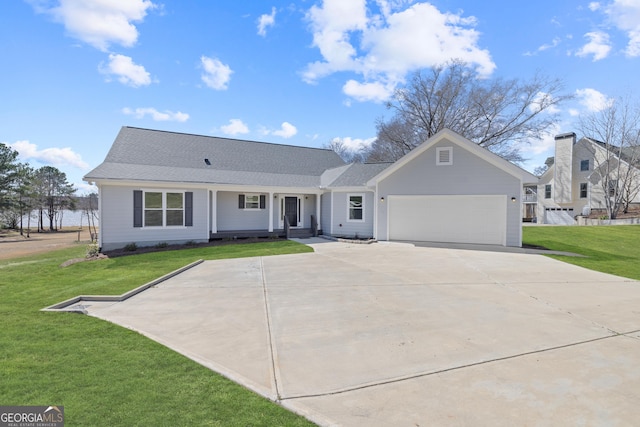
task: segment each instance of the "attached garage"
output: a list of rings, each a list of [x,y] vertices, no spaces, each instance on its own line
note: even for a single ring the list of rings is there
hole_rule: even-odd
[[[389,240],[397,240],[505,245],[507,225],[507,197],[503,195],[388,195],[388,217]]]
[[[449,243],[464,243],[505,246],[522,246],[522,199],[523,185],[537,182],[537,177],[448,129],[444,129],[366,182],[368,186],[375,189],[374,237],[379,240],[404,241],[419,241]]]

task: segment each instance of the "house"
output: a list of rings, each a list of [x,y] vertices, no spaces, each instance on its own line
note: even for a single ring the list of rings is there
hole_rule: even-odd
[[[394,163],[347,164],[331,150],[230,139],[127,127],[122,127],[103,163],[87,174],[83,180],[96,184],[99,190],[100,227],[99,246],[104,250],[120,248],[130,243],[145,247],[162,243],[206,242],[211,239],[256,236],[282,235],[286,232],[369,238],[380,240],[409,240],[489,244],[521,246],[521,205],[523,184],[537,182],[536,177],[449,130],[443,130]]]
[[[537,218],[538,223],[575,225],[577,216],[588,215],[593,209],[606,210],[606,199],[614,196],[616,192],[625,191],[618,182],[618,176],[630,171],[632,184],[637,188],[640,184],[640,172],[627,161],[632,157],[621,153],[620,157],[603,143],[592,138],[584,137],[577,141],[575,133],[566,133],[555,136],[555,156],[547,161],[548,168],[540,178],[536,191],[537,198],[536,202]],[[632,203],[640,203],[639,194],[630,194]]]

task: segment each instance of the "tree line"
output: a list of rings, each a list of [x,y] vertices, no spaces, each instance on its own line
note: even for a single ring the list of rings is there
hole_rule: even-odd
[[[83,209],[88,215],[90,228],[92,220],[95,221],[95,212],[97,208],[97,195],[93,194],[82,197],[76,197],[76,189],[68,181],[65,173],[52,166],[44,166],[36,169],[27,164],[18,161],[18,153],[6,144],[0,143],[0,221],[3,227],[18,229],[23,236],[26,230],[27,238],[32,226],[31,222],[33,218],[38,232],[48,231],[57,231],[61,225],[62,215],[65,210],[72,210]]]

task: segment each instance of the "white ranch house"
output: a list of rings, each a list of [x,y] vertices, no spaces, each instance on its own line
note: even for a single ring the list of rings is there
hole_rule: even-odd
[[[211,239],[256,236],[322,234],[332,236],[371,238],[381,240],[446,242],[522,246],[521,232],[523,189],[526,184],[537,184],[538,178],[450,130],[443,130],[394,163],[347,164],[332,150],[275,144],[127,127],[122,127],[103,163],[87,174],[83,180],[96,184],[99,190],[100,221],[99,246],[104,250],[118,249],[134,242],[137,246],[152,246],[161,243],[207,242]]]

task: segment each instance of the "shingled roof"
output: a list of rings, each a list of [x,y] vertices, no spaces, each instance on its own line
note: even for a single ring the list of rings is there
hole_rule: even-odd
[[[103,163],[91,171],[83,178],[87,181],[112,180],[125,180],[248,185],[281,186],[321,186],[320,178],[326,170],[346,165],[345,162],[332,150],[197,135],[129,127],[122,127]]]

